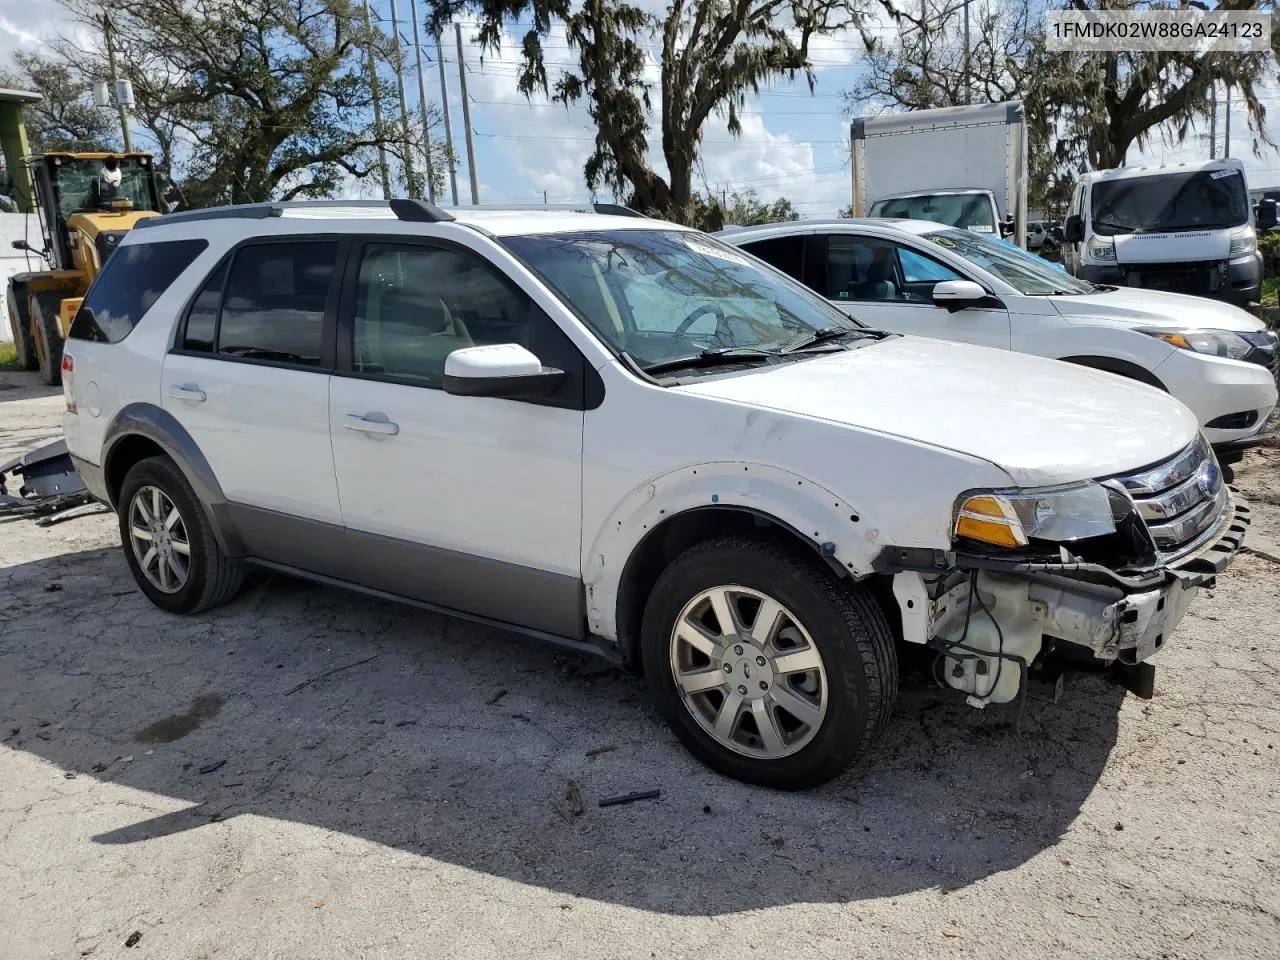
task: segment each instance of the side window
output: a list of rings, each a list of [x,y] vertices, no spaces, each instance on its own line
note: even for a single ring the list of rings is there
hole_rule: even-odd
[[[941,263],[925,255],[901,246],[898,250],[898,257],[905,286],[913,292],[923,292],[918,287],[925,286],[931,291],[932,285],[942,281],[963,279],[960,275]]]
[[[743,245],[742,249],[775,267],[798,281],[803,281],[803,272],[805,237],[801,235],[774,238]]]
[[[324,315],[335,277],[338,243],[331,240],[247,245],[236,252],[227,277],[216,327],[216,353],[228,356],[316,366],[321,362]]]
[[[872,237],[835,234],[828,237],[827,254],[827,288],[830,299],[857,301],[899,301],[903,299],[902,280],[897,265],[896,246],[891,242]]]
[[[72,324],[69,338],[113,343],[124,339],[147,311],[178,277],[209,246],[206,240],[193,239],[145,243],[126,244],[117,249],[91,287]]]
[[[353,362],[354,371],[407,378],[435,388],[442,385],[445,360],[453,350],[476,345],[515,342],[532,349],[529,300],[506,283],[491,265],[472,253],[448,248],[379,243],[366,246],[362,256],[354,311]]]
[[[214,348],[218,316],[220,311],[222,296],[228,269],[224,261],[207,280],[188,309],[184,330],[182,349],[190,351],[205,352],[212,352]]]

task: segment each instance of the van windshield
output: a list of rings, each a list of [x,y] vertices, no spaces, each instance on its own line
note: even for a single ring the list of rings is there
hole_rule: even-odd
[[[1092,229],[1095,233],[1105,236],[1143,232],[1228,228],[1248,223],[1250,210],[1244,179],[1239,169],[1227,168],[1100,181],[1094,184],[1090,193]]]
[[[926,220],[945,224],[982,233],[995,234],[995,229],[990,198],[984,194],[923,194],[909,197],[876,201],[869,210],[870,217],[879,217]]]

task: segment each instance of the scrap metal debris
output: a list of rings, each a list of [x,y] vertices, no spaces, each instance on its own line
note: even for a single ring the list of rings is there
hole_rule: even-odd
[[[607,807],[617,805],[628,804],[647,799],[655,799],[661,796],[661,789],[655,789],[653,790],[641,791],[605,798],[599,801],[599,807]]]
[[[95,502],[85,487],[72,462],[63,439],[35,449],[0,466],[0,520],[35,518],[37,523],[48,525],[55,515]]]

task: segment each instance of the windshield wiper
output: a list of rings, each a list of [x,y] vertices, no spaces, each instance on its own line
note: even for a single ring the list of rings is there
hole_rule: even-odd
[[[834,341],[849,336],[865,337],[873,335],[865,331],[841,327],[832,327],[818,330],[808,337],[781,350],[781,354],[788,354],[825,343]]]
[[[657,362],[641,367],[646,374],[656,374],[686,368],[710,367],[753,362],[766,362],[776,354],[759,349],[735,347],[725,347],[705,350],[695,354]]]

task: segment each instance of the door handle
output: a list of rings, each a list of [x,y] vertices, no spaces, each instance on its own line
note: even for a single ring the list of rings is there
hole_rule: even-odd
[[[206,394],[194,384],[183,384],[169,386],[168,394],[170,398],[187,401],[198,402],[204,402],[206,399]]]
[[[397,424],[386,419],[384,414],[367,414],[363,416],[355,414],[346,414],[345,419],[346,428],[370,434],[388,436],[398,435],[399,429]],[[385,419],[371,419],[376,416]]]

